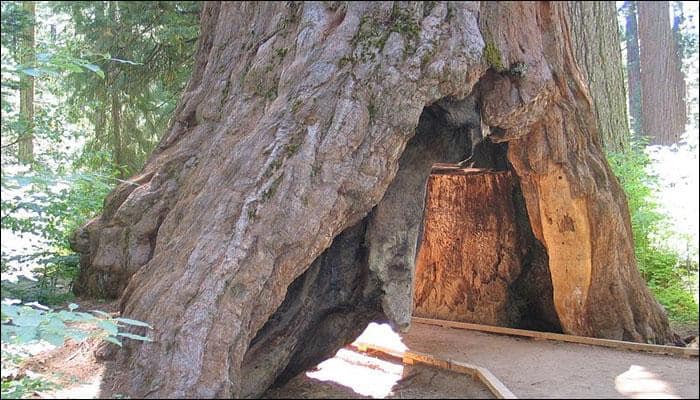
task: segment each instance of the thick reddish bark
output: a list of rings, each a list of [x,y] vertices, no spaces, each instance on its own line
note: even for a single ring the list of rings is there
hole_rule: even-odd
[[[572,55],[565,12],[559,3],[207,3],[202,12],[202,32],[195,71],[174,115],[174,122],[140,175],[118,188],[107,198],[103,215],[75,234],[75,247],[83,253],[79,291],[122,295],[122,314],[154,325],[153,343],[129,342],[117,356],[118,382],[133,397],[208,397],[253,396],[330,353],[371,318],[385,316],[403,328],[410,317],[413,264],[422,213],[423,189],[432,161],[455,162],[470,155],[473,143],[508,142],[508,165],[519,178],[533,233],[548,252],[554,304],[564,332],[659,342],[672,338],[664,315],[640,279],[632,252],[629,216],[619,185],[609,170],[599,144],[588,93]],[[505,65],[528,64],[525,75],[488,69],[485,36]]]

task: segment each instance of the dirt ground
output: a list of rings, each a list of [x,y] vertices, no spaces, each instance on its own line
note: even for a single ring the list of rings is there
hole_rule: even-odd
[[[643,397],[698,398],[698,359],[659,355],[568,343],[536,340],[414,323],[408,333],[397,335],[386,326],[371,335],[363,335],[363,341],[386,347],[428,353],[441,358],[457,360],[487,368],[517,396],[524,398],[639,398]],[[296,377],[282,387],[269,390],[264,397],[271,398],[493,398],[487,387],[466,375],[424,366],[404,366],[398,359],[360,352],[345,347],[335,357]],[[37,355],[27,360],[23,367],[59,383],[63,388],[49,393],[35,393],[35,398],[88,398],[111,397],[112,393],[119,395],[119,388],[109,386],[110,376],[103,380],[104,364],[96,359],[94,352],[102,346],[96,338],[79,344],[68,340],[64,346]],[[118,307],[116,303],[91,303],[76,300],[83,310],[98,309],[114,313]]]
[[[24,369],[45,375],[53,381],[61,386],[72,386],[90,383],[96,376],[100,376],[102,372],[102,365],[95,359],[94,350],[98,346],[101,339],[95,338],[89,338],[81,343],[77,343],[69,338],[63,346],[41,353],[25,361],[21,366]]]
[[[100,338],[90,337],[80,343],[68,338],[63,346],[38,354],[25,360],[20,367],[23,372],[29,371],[43,375],[47,379],[58,385],[61,389],[48,393],[35,393],[34,398],[97,398],[104,369],[104,364],[98,361],[95,356],[95,351],[104,344]],[[87,312],[91,310],[99,310],[110,314],[114,317],[118,315],[118,301],[107,302],[91,299],[76,299],[72,301],[80,306],[77,311]],[[85,328],[89,331],[89,327],[83,326]]]
[[[414,323],[408,333],[401,335],[403,343],[414,351],[429,353],[439,357],[461,360],[487,368],[503,382],[516,396],[524,398],[643,398],[655,397],[676,398],[699,398],[698,359],[645,353],[560,342],[543,341]]]

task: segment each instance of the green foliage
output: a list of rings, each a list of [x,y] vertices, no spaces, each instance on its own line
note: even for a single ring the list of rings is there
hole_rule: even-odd
[[[65,72],[74,73],[93,72],[102,79],[106,76],[99,66],[87,60],[74,57],[63,49],[59,49],[56,53],[47,52],[43,52],[36,55],[36,62],[31,65],[19,65],[16,70],[8,70],[7,72],[23,73],[36,78],[45,75],[50,75],[55,77],[59,77]]]
[[[63,157],[65,153],[63,143],[66,139],[65,118],[66,113],[55,105],[59,101],[54,97],[62,95],[56,92],[56,84],[74,76],[81,81],[100,80],[104,77],[104,71],[94,62],[104,56],[92,55],[76,56],[72,48],[52,42],[47,42],[40,21],[35,21],[21,6],[21,2],[3,2],[2,33],[2,114],[3,164],[17,156],[16,146],[20,139],[30,135],[34,137],[34,142],[52,143],[40,149],[44,154],[39,154],[38,163],[44,163],[56,156]],[[18,95],[20,87],[28,76],[34,78],[34,102],[41,105],[34,108],[33,119],[29,121],[19,113]],[[37,30],[37,39],[35,47],[23,48],[22,31],[31,23]],[[39,20],[43,15],[36,15]],[[35,55],[27,58],[28,54]]]
[[[367,106],[368,112],[368,116],[370,120],[370,121],[374,120],[376,116],[378,111],[373,99],[371,97],[369,102]]]
[[[2,228],[23,233],[35,233],[57,246],[67,246],[67,236],[78,226],[101,210],[102,200],[117,181],[113,177],[84,172],[62,175],[54,174],[49,171],[41,171],[30,174],[22,175],[2,175],[2,188],[20,191],[24,195],[2,200]]]
[[[34,269],[40,279],[37,285],[3,283],[2,293],[13,298],[52,304],[70,299],[71,284],[78,271],[78,257],[69,248],[68,237],[75,229],[100,212],[104,197],[117,182],[117,178],[131,174],[140,167],[163,131],[191,69],[198,28],[199,2],[67,2],[37,3],[36,21],[22,9],[20,2],[3,2],[2,104],[2,227],[33,244],[9,255],[3,246],[2,269]],[[23,75],[34,76],[36,106],[33,121],[24,121],[18,113],[19,78]],[[7,173],[6,166],[16,163],[16,144],[29,131],[34,137],[35,161],[30,171],[15,170]],[[36,48],[22,48],[21,34],[28,24],[36,25]],[[27,52],[36,53],[35,61],[30,65],[19,63]],[[56,26],[55,18],[63,18]]]
[[[17,254],[2,254],[3,273],[12,265],[23,266],[33,265],[35,274],[39,280],[38,285],[28,290],[23,290],[21,286],[3,283],[3,296],[22,299],[24,301],[37,301],[47,304],[53,304],[68,300],[72,297],[68,292],[78,272],[79,264],[79,257],[71,251],[68,238],[75,229],[97,214],[101,210],[103,199],[116,182],[114,178],[88,173],[76,173],[68,175],[56,175],[45,171],[26,175],[2,175],[3,193],[21,193],[21,195],[3,196],[1,203],[2,218],[0,222],[0,226],[21,235],[25,234],[40,243],[33,247],[28,246]]]
[[[2,11],[0,14],[0,21],[2,25],[2,29],[0,32],[0,38],[3,47],[7,48],[15,53],[18,45],[16,38],[19,36],[26,25],[35,23],[28,14],[23,10],[20,2],[16,1],[2,1]]]
[[[40,340],[45,341],[55,346],[62,346],[68,337],[80,343],[90,337],[96,337],[117,345],[122,346],[121,338],[143,341],[153,341],[146,336],[125,332],[120,332],[120,328],[135,326],[140,328],[153,329],[149,324],[139,321],[126,318],[113,318],[108,314],[95,309],[91,313],[75,311],[80,306],[70,303],[67,310],[55,310],[36,304],[8,304],[4,302],[1,306],[1,338],[4,350],[9,345],[23,345]],[[43,379],[23,377],[17,380],[3,379],[2,386],[2,398],[21,398],[34,391],[52,389],[55,385]],[[20,353],[3,351],[3,368],[15,366],[22,360]]]
[[[405,36],[408,41],[408,45],[407,49],[409,53],[412,53],[419,39],[421,27],[408,9],[400,7],[398,3],[394,3],[390,17],[390,25],[389,32],[397,32]]]
[[[673,11],[673,26],[672,30],[679,54],[679,59],[688,59],[693,57],[698,51],[698,36],[694,21],[690,18],[685,17],[683,10],[683,6],[681,1],[673,1],[671,3]]]
[[[518,78],[523,78],[526,74],[529,68],[527,64],[522,62],[517,62],[512,64],[507,72],[508,75]]]
[[[105,151],[121,178],[133,174],[141,167],[166,128],[180,94],[191,73],[196,41],[199,30],[199,2],[98,1],[94,2],[52,2],[53,12],[71,15],[69,29],[63,32],[66,45],[78,56],[91,55],[96,58],[94,62],[104,73],[104,80],[85,80],[73,75],[61,83],[65,95],[69,122],[90,127],[83,153],[77,164],[91,168],[104,165],[105,157],[95,156]]]
[[[364,14],[360,21],[360,26],[352,42],[355,51],[352,57],[342,58],[339,62],[339,68],[349,63],[373,61],[382,50],[391,33],[394,32],[401,34],[404,38],[406,42],[406,52],[404,56],[414,53],[417,46],[420,34],[420,26],[412,14],[410,10],[397,3],[392,6],[391,14],[382,16],[371,14]]]
[[[368,15],[363,15],[360,21],[360,26],[355,36],[352,41],[352,45],[356,49],[351,61],[359,61],[366,62],[375,59],[377,55],[383,48],[389,35],[389,33],[378,18]]]
[[[3,399],[17,399],[26,398],[38,391],[47,391],[56,388],[57,385],[40,378],[25,377],[15,380],[3,380],[1,386],[1,394]]]
[[[2,280],[2,298],[20,299],[23,304],[2,304],[2,366],[17,361],[18,354],[6,352],[40,339],[58,346],[67,338],[82,340],[89,336],[84,326],[92,326],[89,332],[119,346],[124,339],[147,341],[148,324],[126,318],[115,318],[97,311],[90,313],[76,311],[76,305],[70,305],[68,310],[54,310],[31,302],[49,305],[62,304],[72,299],[71,288],[79,269],[79,256],[71,251],[68,238],[76,228],[100,213],[106,195],[122,178],[140,168],[146,157],[165,129],[176,102],[190,74],[199,26],[199,2],[36,2],[36,17],[24,10],[20,1],[2,1],[2,125],[1,226],[3,230],[2,273],[31,272],[38,281],[20,279],[13,283]],[[2,398],[12,398],[48,388],[45,380],[30,376],[2,382]],[[34,114],[32,119],[19,115],[19,89],[27,80],[34,83]],[[30,135],[33,139],[34,162],[26,167],[17,167],[17,142]],[[34,43],[22,39],[31,24],[36,32]],[[10,231],[18,247],[7,247],[5,231]],[[278,49],[277,57],[284,58],[287,49]],[[130,333],[122,330],[127,326],[132,326]]]
[[[644,249],[651,247],[651,240],[662,228],[664,217],[658,210],[658,206],[653,199],[653,194],[658,185],[656,179],[647,172],[651,161],[644,151],[645,142],[631,143],[629,151],[612,153],[608,153],[608,159],[615,174],[618,178],[627,196],[630,212],[635,245],[637,250]]]
[[[682,256],[660,244],[670,233],[670,227],[665,223],[666,217],[660,211],[653,199],[657,184],[656,178],[647,172],[651,161],[644,151],[646,142],[632,142],[629,149],[623,152],[608,154],[608,159],[626,194],[629,205],[636,256],[641,274],[659,302],[665,307],[671,319],[683,322],[698,322],[698,305],[688,285],[697,284],[684,278],[697,272],[697,262],[682,262]]]

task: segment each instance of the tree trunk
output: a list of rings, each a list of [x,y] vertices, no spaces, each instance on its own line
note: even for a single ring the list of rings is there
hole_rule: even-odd
[[[22,164],[31,164],[34,159],[34,145],[33,141],[34,125],[34,78],[26,74],[20,74],[20,120],[24,122],[23,129],[18,142],[18,161]],[[35,59],[35,1],[26,1],[22,3],[22,8],[28,20],[23,28],[19,47],[20,55],[20,63],[25,66],[33,66]]]
[[[638,2],[641,75],[642,99],[642,133],[649,137],[651,144],[669,145],[678,142],[685,129],[686,119],[685,92],[685,84],[681,61],[671,28],[668,2]]]
[[[611,151],[620,151],[627,147],[629,140],[629,130],[626,105],[626,97],[617,19],[617,11],[614,1],[582,2],[568,1],[567,5],[571,23],[571,36],[576,58],[588,85],[593,102],[599,132],[604,148]]]
[[[77,292],[121,295],[122,315],[152,323],[154,343],[127,341],[113,366],[121,372],[113,377],[128,395],[142,397],[223,397],[260,395],[272,382],[280,383],[347,343],[369,320],[385,315],[402,329],[410,322],[413,267],[422,218],[426,182],[433,161],[456,162],[470,155],[474,138],[487,137],[475,147],[491,151],[489,159],[519,177],[532,231],[549,255],[553,302],[564,332],[639,341],[665,342],[673,337],[661,307],[655,302],[638,273],[632,249],[630,221],[625,199],[602,154],[588,91],[573,57],[565,11],[560,3],[252,3],[207,3],[202,10],[202,28],[194,73],[175,112],[174,122],[139,175],[119,186],[107,197],[103,214],[75,233],[72,245],[81,252],[82,269]],[[529,67],[524,75],[490,68],[483,49],[491,48],[506,66],[523,62]]]
[[[637,136],[641,136],[642,128],[641,87],[641,76],[639,46],[639,40],[637,22],[637,7],[635,1],[625,1],[624,7],[626,14],[626,24],[625,35],[626,47],[627,69],[628,108],[630,113],[631,127],[633,131]]]
[[[119,97],[119,93],[113,92],[111,96],[111,141],[113,166],[118,172],[118,177],[121,179],[125,178],[126,159],[124,161],[123,150],[122,128],[121,103]]]

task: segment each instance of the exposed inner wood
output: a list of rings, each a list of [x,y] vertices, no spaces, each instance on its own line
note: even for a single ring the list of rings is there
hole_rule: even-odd
[[[517,324],[519,317],[513,304],[510,287],[521,274],[524,239],[517,229],[515,208],[512,197],[514,186],[512,174],[508,171],[490,172],[480,169],[460,169],[440,164],[433,169],[427,187],[423,242],[417,260],[414,299],[414,312],[416,316],[495,325],[510,326]]]

